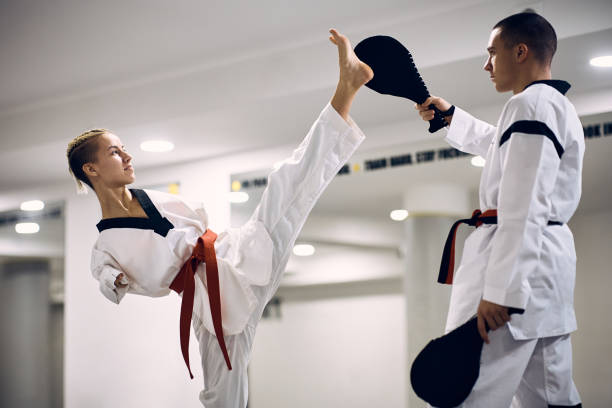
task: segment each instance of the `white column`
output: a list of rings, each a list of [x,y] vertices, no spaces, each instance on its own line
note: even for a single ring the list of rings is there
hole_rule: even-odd
[[[410,380],[410,369],[412,362],[418,353],[430,340],[443,335],[450,296],[450,286],[436,283],[445,240],[453,222],[460,218],[465,218],[471,214],[474,204],[473,194],[468,190],[452,185],[435,184],[411,187],[404,195],[403,200],[405,209],[409,211],[409,216],[404,222],[404,248],[406,256],[404,283],[404,290],[406,301],[407,337],[407,382]],[[408,395],[406,399],[408,408],[425,406],[424,402],[417,397],[410,384],[407,384]],[[457,236],[456,265],[460,259],[463,240],[469,231],[465,228],[460,230]]]
[[[1,266],[0,279],[2,286],[2,337],[0,341],[2,357],[0,372],[0,407],[49,407],[50,384],[49,327],[49,274],[47,261],[17,260],[8,262]]]

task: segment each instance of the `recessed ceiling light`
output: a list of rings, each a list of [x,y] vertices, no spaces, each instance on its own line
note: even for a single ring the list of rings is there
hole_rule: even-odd
[[[601,56],[593,58],[589,61],[592,66],[601,67],[612,67],[612,55],[608,55],[606,56]]]
[[[23,211],[35,211],[42,210],[44,207],[44,202],[39,200],[29,200],[31,201],[26,201],[21,203],[20,208]]]
[[[403,209],[399,209],[397,210],[392,210],[390,214],[390,218],[395,221],[402,221],[406,219],[408,217],[409,213],[407,210]]]
[[[486,165],[486,161],[483,157],[479,156],[474,156],[471,160],[471,164],[476,167],[484,167],[485,163]]]
[[[314,246],[313,246],[309,244],[296,244],[293,249],[293,253],[298,256],[310,256],[314,254],[315,250]]]
[[[39,232],[40,228],[38,224],[36,223],[29,223],[25,222],[27,223],[17,223],[15,226],[15,231],[20,234],[33,234]]]
[[[244,192],[238,192],[234,191],[229,193],[229,199],[230,203],[243,203],[248,201],[249,197],[248,193]]]
[[[174,150],[174,145],[172,142],[161,140],[150,140],[141,143],[140,146],[141,150],[148,152],[168,152]]]

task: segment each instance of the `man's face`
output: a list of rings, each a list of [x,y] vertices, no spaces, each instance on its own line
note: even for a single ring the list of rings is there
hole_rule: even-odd
[[[489,55],[484,68],[489,73],[497,91],[500,92],[505,92],[513,90],[513,85],[516,80],[516,61],[514,57],[514,51],[516,47],[506,47],[504,41],[500,38],[501,28],[496,28],[491,33],[487,50]]]

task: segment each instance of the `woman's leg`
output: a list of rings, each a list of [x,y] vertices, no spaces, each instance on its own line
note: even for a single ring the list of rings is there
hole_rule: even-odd
[[[245,408],[248,400],[248,386],[247,369],[250,358],[252,344],[256,329],[248,324],[241,333],[224,337],[232,365],[232,370],[228,370],[223,356],[219,349],[217,338],[212,334],[198,321],[194,319],[193,323],[194,331],[198,340],[202,364],[204,388],[200,393],[199,399],[206,408]]]
[[[256,327],[265,305],[276,290],[295,241],[310,211],[325,188],[363,140],[364,135],[348,116],[352,102],[358,89],[372,78],[373,74],[370,68],[357,59],[347,38],[332,30],[330,40],[339,47],[340,77],[336,91],[330,103],[322,112],[299,147],[275,170],[268,176],[268,184],[252,217],[241,229],[239,236],[258,240],[260,228],[272,240],[271,254],[253,253],[248,256],[272,256],[272,272],[267,284],[261,286],[253,285],[251,287],[258,300],[258,307],[243,331],[237,335],[224,336],[232,366],[232,371],[227,369],[216,338],[194,315],[193,325],[199,343],[204,379],[204,389],[200,394],[200,399],[206,408],[245,408],[248,392],[247,369]]]
[[[336,91],[330,103],[322,112],[299,147],[294,151],[291,157],[283,161],[281,165],[269,175],[267,187],[250,221],[262,223],[273,243],[272,264],[272,277],[267,285],[253,288],[262,303],[261,310],[276,290],[294,244],[305,222],[308,215],[323,191],[350,157],[364,138],[363,134],[348,116],[352,102],[359,88],[373,77],[372,70],[357,58],[348,39],[331,29],[330,40],[338,46],[340,77]]]

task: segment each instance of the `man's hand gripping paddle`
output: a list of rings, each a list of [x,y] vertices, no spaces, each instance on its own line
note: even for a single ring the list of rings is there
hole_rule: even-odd
[[[388,36],[375,36],[363,39],[354,49],[355,53],[359,59],[371,67],[375,77],[366,84],[367,87],[379,93],[392,95],[409,99],[419,104],[423,103],[430,95],[416,67],[409,51],[397,40]],[[436,112],[433,119],[429,121],[430,125],[429,132],[433,133],[447,125],[441,112],[433,104],[428,106]]]
[[[419,397],[433,406],[441,408],[449,408],[458,406],[465,401],[471,392],[479,376],[481,355],[483,347],[483,340],[478,330],[476,316],[461,326],[441,337],[431,340],[413,361],[410,374],[411,382],[414,391]],[[508,314],[523,314],[524,310],[509,307]]]

